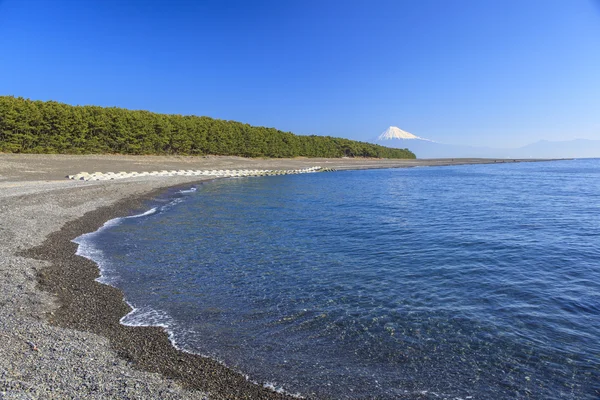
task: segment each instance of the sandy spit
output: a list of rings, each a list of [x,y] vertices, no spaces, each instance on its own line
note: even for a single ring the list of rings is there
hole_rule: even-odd
[[[119,290],[95,282],[98,272],[95,263],[74,254],[77,246],[69,241],[81,234],[95,230],[109,219],[136,213],[144,201],[173,186],[200,182],[199,177],[148,177],[114,181],[86,182],[65,180],[66,175],[84,172],[149,171],[167,169],[275,169],[298,168],[317,165],[339,169],[392,168],[419,166],[509,162],[504,160],[461,159],[445,160],[283,159],[248,159],[237,157],[78,156],[0,154],[0,399],[114,398],[141,399],[257,399],[286,398],[251,382],[211,360],[177,351],[171,346],[162,328],[123,327],[117,321],[129,310]]]

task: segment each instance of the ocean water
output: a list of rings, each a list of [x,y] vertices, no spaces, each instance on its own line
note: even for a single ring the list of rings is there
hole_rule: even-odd
[[[166,194],[152,202],[144,214],[110,221],[98,231],[78,238],[79,253],[98,262],[103,282],[121,288],[134,311],[121,321],[128,325],[164,325],[177,348],[215,358],[256,382],[299,396],[340,399],[443,399],[600,399],[600,160],[567,161],[359,171],[221,180]]]

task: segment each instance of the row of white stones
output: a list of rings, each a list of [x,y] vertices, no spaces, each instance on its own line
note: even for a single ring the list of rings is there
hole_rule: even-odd
[[[298,174],[331,171],[331,169],[325,169],[319,166],[315,166],[301,169],[287,170],[173,170],[167,171],[167,170],[147,172],[109,172],[105,173],[99,172],[89,173],[85,172],[81,172],[75,175],[68,175],[67,178],[72,180],[95,181],[111,180],[149,176],[204,176],[227,177],[262,176],[279,175]]]

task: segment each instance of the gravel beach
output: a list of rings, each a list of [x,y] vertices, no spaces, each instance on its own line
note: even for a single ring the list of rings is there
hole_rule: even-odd
[[[13,399],[95,398],[228,399],[270,399],[287,397],[248,381],[244,377],[211,360],[174,350],[162,328],[124,327],[117,322],[129,310],[119,290],[94,282],[99,273],[93,262],[75,255],[76,245],[70,241],[81,234],[96,230],[109,219],[139,212],[144,200],[154,197],[169,187],[202,181],[202,177],[142,177],[112,181],[83,182],[64,179],[66,175],[83,172],[149,171],[167,169],[281,169],[319,166],[338,169],[388,168],[436,165],[471,164],[519,161],[470,159],[438,160],[292,159],[248,159],[236,157],[81,156],[0,154],[0,398]]]

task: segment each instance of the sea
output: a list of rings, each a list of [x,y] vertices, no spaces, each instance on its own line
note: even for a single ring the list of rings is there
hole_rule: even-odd
[[[563,161],[345,171],[296,175],[223,179],[170,191],[149,202],[142,213],[109,221],[100,230],[78,237],[78,254],[93,259],[101,270],[100,282],[120,288],[134,311],[122,318],[123,325],[165,327],[175,347],[217,360],[256,383],[298,397],[336,399],[600,399],[600,158]]]

